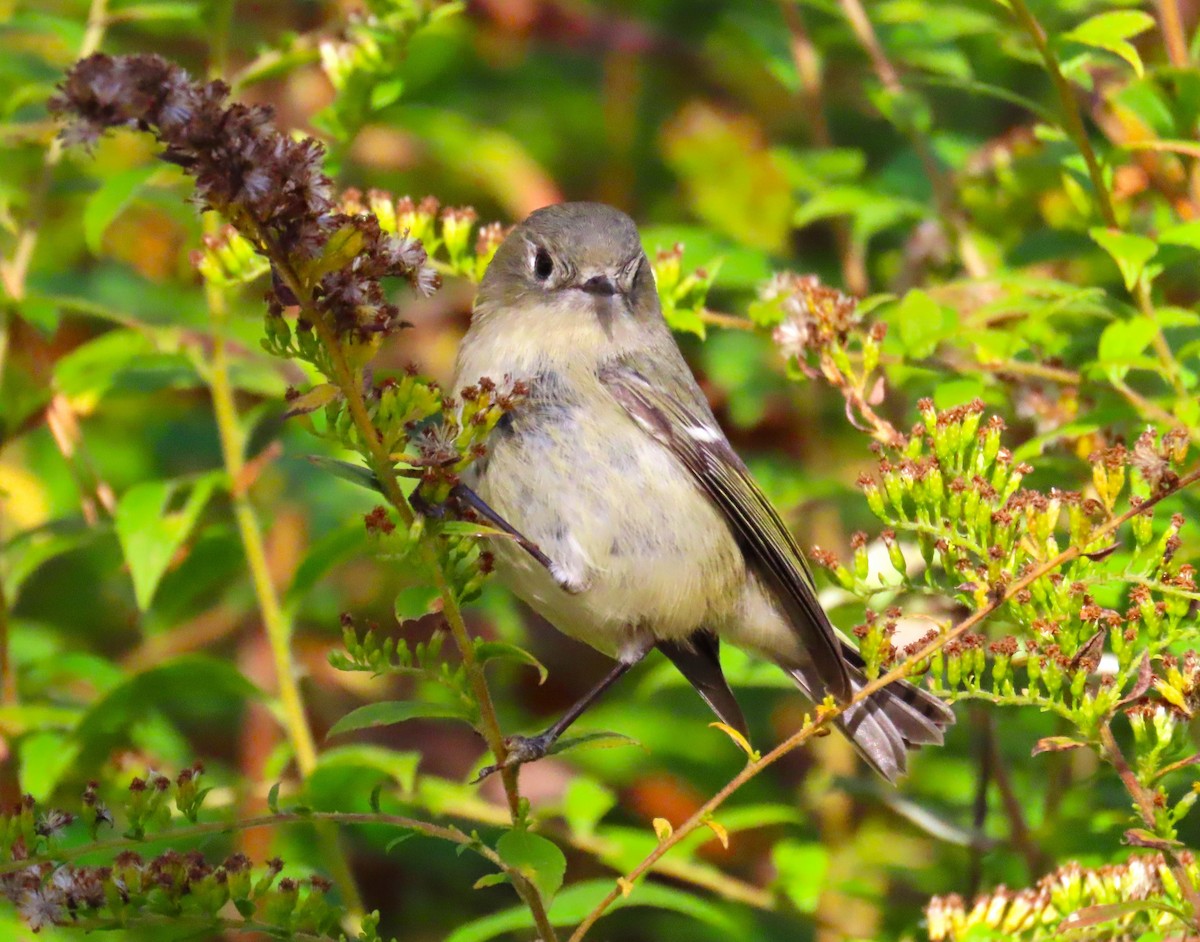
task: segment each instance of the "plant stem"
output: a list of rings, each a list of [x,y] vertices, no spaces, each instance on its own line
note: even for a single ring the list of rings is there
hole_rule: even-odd
[[[1187,68],[1189,64],[1188,45],[1185,37],[1183,21],[1177,0],[1158,0],[1160,27],[1171,65],[1178,68]]]
[[[207,281],[205,289],[213,332],[211,360],[206,372],[224,465],[228,479],[232,511],[246,560],[264,630],[272,656],[284,726],[302,778],[307,779],[317,768],[317,751],[313,734],[306,715],[291,651],[292,625],[284,612],[270,574],[261,526],[249,496],[244,453],[245,437],[237,414],[232,385],[226,336],[228,311],[224,290]],[[361,917],[363,905],[352,871],[335,833],[325,828],[318,828],[318,836],[326,862],[345,899],[347,907],[356,918]]]
[[[1015,18],[1032,40],[1039,53],[1056,89],[1061,104],[1067,132],[1084,158],[1093,187],[1098,208],[1106,226],[1120,228],[1098,159],[1091,145],[1074,90],[1062,73],[1056,56],[1050,45],[1045,31],[1033,15],[1024,0],[1008,0]]]
[[[362,388],[362,375],[350,367],[339,339],[333,330],[313,308],[311,295],[286,263],[286,258],[259,233],[267,254],[276,264],[276,269],[306,311],[312,314],[310,320],[328,358],[333,380],[342,393],[363,444],[364,456],[380,483],[385,497],[405,525],[410,524],[415,518],[397,478],[392,460],[367,409]],[[512,820],[516,822],[522,815],[516,768],[503,766],[508,752],[483,669],[475,655],[474,645],[459,605],[432,546],[422,542],[419,551],[442,602],[442,613],[451,631],[479,709],[484,738],[501,768],[501,776]],[[528,881],[514,882],[514,887],[530,910],[543,942],[557,942],[557,936],[547,914],[539,892]]]
[[[219,287],[207,283],[206,294],[213,326],[213,342],[208,377],[222,455],[227,475],[234,519],[243,547],[264,629],[272,652],[285,728],[294,749],[297,767],[303,776],[311,774],[317,763],[315,740],[306,716],[291,654],[292,627],[282,608],[270,575],[261,527],[247,492],[248,483],[245,479],[244,437],[237,414],[231,382],[227,342],[225,337],[227,312],[224,294]]]
[[[455,827],[439,825],[405,816],[378,812],[363,813],[314,811],[310,812],[285,812],[255,816],[241,820],[203,822],[140,838],[121,837],[63,848],[52,854],[48,853],[33,855],[21,860],[0,861],[0,875],[16,872],[47,862],[60,864],[73,861],[94,854],[102,854],[163,841],[175,843],[209,835],[236,832],[293,823],[330,822],[336,824],[386,825],[414,831],[461,845],[479,854],[507,872],[507,866],[494,850]]]
[[[568,942],[581,942],[592,927],[616,900],[632,891],[634,882],[654,867],[658,860],[683,839],[706,823],[717,809],[742,786],[781,758],[821,733],[830,722],[890,683],[906,678],[909,672],[953,640],[979,625],[1034,582],[1087,552],[1087,547],[1107,537],[1131,518],[1145,512],[1161,501],[1200,480],[1200,466],[1182,476],[1171,489],[1159,493],[1107,521],[1093,531],[1087,544],[1073,544],[1052,558],[1032,567],[1023,575],[1009,583],[1002,595],[960,621],[947,631],[874,680],[867,683],[845,702],[831,706],[818,706],[815,719],[805,723],[798,731],[764,755],[751,761],[667,838],[622,878],[583,920],[569,938]]]
[[[1114,768],[1133,800],[1140,817],[1150,831],[1157,834],[1158,830],[1154,796],[1140,782],[1126,760],[1112,732],[1109,722],[1100,723],[1099,734],[1102,755]],[[1175,851],[1168,850],[1167,858],[1180,888],[1191,908],[1191,925],[1193,929],[1200,930],[1197,918],[1200,914],[1200,893]]]

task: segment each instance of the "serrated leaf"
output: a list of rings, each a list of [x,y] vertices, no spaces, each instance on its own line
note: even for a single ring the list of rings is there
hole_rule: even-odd
[[[505,864],[520,873],[536,886],[543,899],[549,901],[562,885],[565,874],[566,860],[560,848],[550,840],[522,829],[507,831],[497,842],[496,850]]]
[[[114,515],[117,535],[132,578],[138,607],[142,612],[149,609],[154,593],[177,551],[188,538],[208,500],[223,477],[220,473],[214,472],[192,480],[158,481],[143,482],[130,488],[119,500]],[[174,496],[186,488],[187,494],[182,506],[176,510],[168,509]]]
[[[1128,62],[1140,78],[1145,73],[1138,50],[1127,40],[1155,27],[1155,19],[1143,11],[1123,10],[1106,12],[1095,15],[1061,36],[1062,39],[1111,52]]]
[[[416,701],[385,701],[361,707],[344,716],[334,724],[327,734],[328,738],[348,732],[396,724],[414,719],[451,719],[471,723],[471,717],[465,708],[454,706]]]
[[[1153,258],[1157,251],[1157,244],[1147,237],[1110,228],[1096,227],[1089,230],[1089,236],[1108,253],[1117,265],[1122,275],[1126,289],[1132,291],[1141,277],[1147,263]]]
[[[532,667],[537,670],[539,677],[539,685],[543,684],[548,676],[548,670],[540,661],[529,652],[518,646],[509,643],[496,641],[477,641],[475,645],[476,659],[482,663],[496,659],[507,659],[514,660]]]
[[[668,819],[661,817],[657,817],[653,819],[652,824],[655,834],[660,842],[667,840],[673,833],[673,827]]]

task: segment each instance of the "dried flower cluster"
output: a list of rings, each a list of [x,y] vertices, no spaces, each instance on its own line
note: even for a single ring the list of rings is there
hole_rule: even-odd
[[[774,329],[774,339],[786,356],[803,359],[807,352],[820,350],[835,341],[844,342],[849,334],[860,322],[855,299],[822,283],[815,275],[800,275],[789,271],[776,274],[759,289],[760,306],[777,309],[778,326]]]
[[[365,335],[397,329],[402,323],[397,306],[386,299],[382,278],[404,278],[421,295],[435,290],[439,277],[428,264],[425,251],[416,237],[386,233],[371,213],[348,214],[336,211],[331,182],[322,170],[323,147],[311,138],[295,140],[273,126],[271,108],[225,102],[230,89],[220,81],[197,83],[179,67],[155,55],[113,57],[96,53],[72,67],[52,102],[52,110],[70,121],[64,135],[69,142],[91,143],[110,128],[129,127],[151,132],[163,146],[162,158],[181,167],[194,179],[199,206],[219,213],[276,266],[268,303],[274,314],[303,301],[344,335]]]
[[[926,909],[929,942],[959,942],[964,939],[1002,936],[1015,942],[1033,942],[1058,938],[1069,928],[1103,927],[1103,938],[1115,942],[1138,939],[1144,932],[1179,927],[1178,917],[1156,906],[1141,908],[1112,904],[1131,904],[1141,901],[1179,901],[1182,895],[1175,874],[1161,854],[1134,857],[1124,863],[1087,870],[1073,861],[1042,878],[1035,887],[1013,892],[1002,886],[968,904],[958,895],[932,897]],[[1200,872],[1190,854],[1183,854],[1184,869],[1194,885],[1200,885]]]
[[[294,937],[344,939],[340,926],[343,912],[326,898],[332,885],[322,877],[279,879],[284,863],[273,858],[257,874],[246,856],[236,852],[214,866],[200,851],[169,849],[147,860],[131,849],[121,850],[106,866],[77,865],[56,852],[62,835],[77,817],[56,809],[42,809],[27,795],[16,808],[0,815],[0,893],[13,904],[33,933],[51,925],[99,929],[160,925],[165,920],[216,933],[226,928],[265,931],[281,939]],[[204,770],[198,763],[172,779],[158,773],[132,779],[120,803],[128,839],[136,840],[168,833],[170,806],[194,822],[207,790],[199,786]],[[94,839],[99,825],[114,825],[114,816],[97,797],[98,785],[92,782],[82,796],[80,819],[90,826]],[[372,916],[359,939],[363,942],[379,942]]]

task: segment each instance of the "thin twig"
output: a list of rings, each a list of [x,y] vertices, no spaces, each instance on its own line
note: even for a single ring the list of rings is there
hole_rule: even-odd
[[[1186,399],[1189,394],[1182,377],[1182,370],[1167,340],[1154,308],[1149,281],[1143,274],[1135,286],[1134,295],[1140,311],[1155,327],[1152,342],[1157,356],[1169,381],[1179,399]]]
[[[384,496],[405,525],[412,524],[414,514],[400,486],[394,465],[370,416],[363,395],[361,374],[351,367],[334,331],[313,308],[311,296],[289,265],[284,254],[271,245],[265,234],[260,231],[257,235],[282,278],[305,310],[313,314],[310,321],[325,351],[333,374],[330,378],[342,393],[364,447],[368,463],[380,483]],[[507,748],[483,670],[475,655],[474,646],[460,607],[432,546],[422,542],[419,551],[442,603],[442,613],[450,629],[479,709],[484,738],[501,768],[501,776],[512,820],[516,822],[521,817],[521,803],[517,783],[517,768],[505,766]],[[539,892],[526,881],[513,885],[530,910],[543,942],[557,942],[557,936],[547,914]]]
[[[1104,180],[1102,171],[1084,125],[1082,114],[1074,90],[1063,74],[1045,31],[1029,9],[1024,0],[1009,0],[1009,4],[1016,20],[1032,40],[1039,53],[1056,89],[1061,104],[1067,132],[1084,158],[1093,187],[1098,208],[1106,225],[1112,228],[1119,228],[1110,194]]]
[[[874,680],[867,683],[844,703],[818,707],[815,718],[769,752],[751,761],[667,838],[622,878],[577,927],[567,942],[580,942],[591,928],[618,898],[632,891],[634,882],[654,867],[658,860],[688,835],[704,825],[717,809],[742,786],[784,756],[822,732],[830,722],[890,683],[905,678],[914,667],[929,658],[952,640],[975,628],[1034,582],[1084,554],[1088,546],[1105,538],[1134,516],[1143,513],[1161,501],[1200,480],[1200,466],[1181,476],[1171,489],[1159,493],[1107,521],[1091,533],[1089,544],[1074,544],[1051,558],[1031,568],[1023,575],[1009,583],[1002,595],[963,619],[950,629]]]
[[[1008,766],[1000,755],[994,720],[991,713],[986,713],[985,742],[984,747],[989,755],[989,767],[1008,820],[1010,842],[1024,857],[1031,883],[1046,870],[1046,856],[1038,844],[1026,819],[1024,811],[1011,779]]]
[[[284,812],[255,816],[241,820],[203,822],[138,838],[120,837],[61,848],[52,853],[46,852],[29,856],[20,860],[0,861],[0,875],[17,872],[42,863],[63,864],[96,854],[105,854],[130,848],[167,841],[175,844],[198,837],[278,826],[282,824],[324,821],[342,824],[385,825],[415,831],[427,836],[449,841],[476,852],[506,872],[511,870],[494,850],[456,827],[439,825],[405,816],[379,812]]]
[[[1190,65],[1182,15],[1177,0],[1158,0],[1160,28],[1170,63],[1177,68],[1186,68]]]

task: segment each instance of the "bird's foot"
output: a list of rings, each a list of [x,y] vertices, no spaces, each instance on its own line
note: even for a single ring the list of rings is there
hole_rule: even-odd
[[[409,497],[409,503],[418,514],[433,520],[442,520],[452,508],[452,499],[436,504],[431,502],[422,496],[419,488],[413,491]]]
[[[507,768],[515,768],[545,757],[557,738],[547,732],[531,737],[516,735],[506,738],[505,742],[507,753],[503,762],[487,766],[482,769],[471,784],[477,784],[495,773]]]

